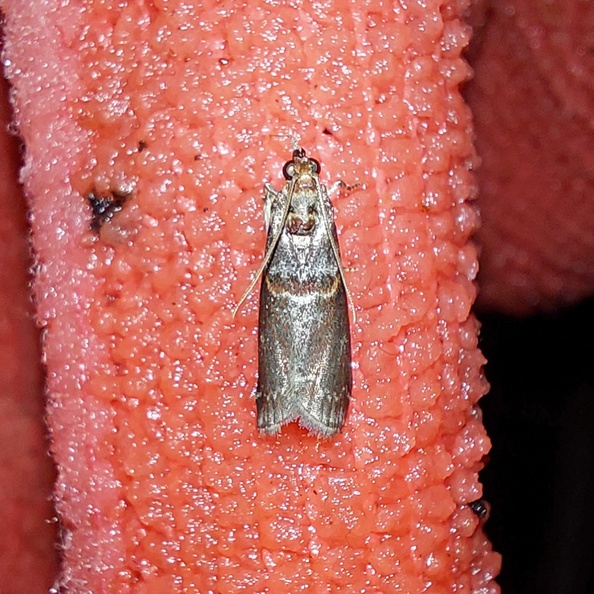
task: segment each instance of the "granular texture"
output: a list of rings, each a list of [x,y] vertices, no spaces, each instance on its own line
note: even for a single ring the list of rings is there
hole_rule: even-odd
[[[469,71],[460,55],[470,31],[459,19],[465,3],[219,2],[89,2],[44,4],[44,20],[6,11],[20,126],[31,150],[25,178],[31,193],[37,254],[44,268],[36,283],[40,318],[47,326],[46,354],[50,378],[50,421],[60,475],[56,492],[65,527],[63,582],[74,592],[234,592],[495,593],[499,563],[468,504],[482,495],[478,474],[489,445],[476,403],[486,390],[475,320],[469,313],[475,296],[476,252],[468,238],[476,228],[470,115],[457,90]],[[322,164],[321,182],[328,184],[337,179],[362,186],[334,200],[342,253],[357,316],[353,329],[354,395],[343,433],[321,442],[293,423],[271,438],[258,435],[255,425],[257,295],[251,297],[235,320],[231,312],[259,265],[264,249],[263,182],[282,186],[282,165],[291,155],[291,137]],[[27,22],[34,31],[49,26],[45,61],[48,116],[38,124],[54,139],[71,141],[65,154],[50,145],[44,152],[32,127],[41,107],[33,104],[22,69],[27,50],[17,36]],[[123,205],[94,228],[89,196],[126,195]],[[44,180],[44,163],[54,175]]]
[[[594,154],[592,147],[594,140],[594,60],[592,52],[592,32],[594,28],[594,13],[590,0],[551,0],[543,3],[512,0],[491,3],[490,16],[479,38],[473,63],[477,73],[467,92],[476,120],[478,149],[482,158],[479,174],[484,223],[477,238],[483,247],[480,280],[482,306],[518,315],[550,310],[578,302],[594,293]]]

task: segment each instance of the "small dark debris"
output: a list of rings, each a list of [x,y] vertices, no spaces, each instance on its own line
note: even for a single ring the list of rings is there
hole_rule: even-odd
[[[331,135],[332,137],[333,133],[330,129],[326,127],[323,131],[323,134],[330,135]]]
[[[203,211],[204,213],[208,212],[209,208],[207,207],[203,207]]]
[[[131,194],[125,194],[119,191],[111,191],[105,194],[100,194],[95,191],[91,191],[86,197],[92,209],[92,218],[90,226],[91,230],[98,232],[105,222],[109,221],[115,214],[121,210]]]
[[[146,141],[142,140],[141,139],[138,143],[138,151],[139,153],[144,151],[147,147],[147,145]]]
[[[486,500],[481,498],[468,504],[470,508],[475,514],[483,524],[487,520],[490,514],[490,504]]]

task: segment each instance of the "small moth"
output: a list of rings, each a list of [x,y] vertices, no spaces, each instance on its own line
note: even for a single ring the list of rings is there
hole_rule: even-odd
[[[262,275],[259,315],[258,381],[256,393],[257,427],[265,434],[276,434],[284,424],[297,420],[314,435],[327,438],[340,431],[344,424],[350,399],[352,379],[348,305],[350,301],[342,268],[332,205],[328,196],[341,187],[351,188],[339,180],[328,189],[319,182],[320,163],[308,157],[302,148],[295,148],[292,158],[282,167],[286,184],[279,193],[269,184],[265,185],[264,215],[267,238],[264,259],[254,279],[235,309],[234,314]]]

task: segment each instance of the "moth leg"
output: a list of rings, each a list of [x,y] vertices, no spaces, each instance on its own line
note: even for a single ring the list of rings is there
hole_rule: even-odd
[[[332,184],[328,189],[328,195],[331,195],[340,189],[343,189],[349,192],[354,190],[361,186],[361,184],[357,183],[353,185],[347,185],[343,180],[338,180]]]

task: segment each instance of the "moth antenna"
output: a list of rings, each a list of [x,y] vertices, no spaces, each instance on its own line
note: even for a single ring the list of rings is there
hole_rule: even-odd
[[[281,224],[278,231],[274,237],[270,247],[266,253],[262,262],[255,276],[239,301],[233,310],[232,317],[234,318],[241,306],[253,289],[268,264],[283,231],[286,219],[288,215],[294,189],[294,182],[291,180],[291,186],[289,190],[287,202],[283,214]]]
[[[356,324],[356,312],[352,298],[346,282],[345,273],[342,264],[338,247],[333,235],[330,223],[325,212],[324,204],[322,204],[320,209],[326,230],[330,243],[339,271],[345,290],[348,303],[352,314],[353,324]],[[319,197],[322,202],[322,189],[318,179],[316,179],[316,183]]]

